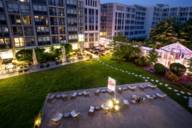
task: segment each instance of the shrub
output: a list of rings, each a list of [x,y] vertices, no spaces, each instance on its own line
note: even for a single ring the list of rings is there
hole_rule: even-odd
[[[183,65],[179,63],[172,63],[170,66],[170,70],[175,74],[178,76],[180,76],[184,75],[184,74],[186,71],[186,67]]]
[[[155,73],[156,73],[160,75],[164,75],[166,73],[167,69],[163,64],[157,63],[154,65]]]
[[[25,49],[18,51],[16,54],[16,59],[19,61],[24,61],[31,62],[32,60],[32,50],[30,49]]]
[[[146,57],[140,57],[136,59],[134,60],[136,61],[134,61],[136,65],[142,66],[146,66],[149,65],[149,62]]]
[[[175,82],[179,80],[179,77],[172,72],[171,71],[167,71],[169,72],[166,72],[166,78],[171,81]]]

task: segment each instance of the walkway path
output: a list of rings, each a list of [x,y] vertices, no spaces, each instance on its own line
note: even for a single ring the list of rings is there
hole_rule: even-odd
[[[5,79],[11,77],[17,76],[25,74],[29,74],[35,72],[43,71],[56,68],[66,65],[67,65],[79,62],[88,60],[88,58],[85,59],[72,61],[73,62],[67,62],[57,65],[55,63],[51,62],[49,64],[51,65],[49,67],[41,68],[40,69],[40,65],[38,65],[30,67],[29,71],[21,73],[17,72],[10,73],[6,74],[0,74],[0,79]]]
[[[99,60],[98,61],[98,62],[105,66],[114,70],[117,70],[126,74],[129,75],[142,78],[145,82],[150,82],[159,87],[162,87],[163,86],[169,90],[169,91],[174,93],[175,95],[180,97],[186,100],[188,100],[191,95],[192,97],[192,93],[190,92],[186,92],[176,89],[175,89],[168,84],[157,79],[154,79],[148,76],[144,76],[143,74],[140,74],[126,70],[121,69],[107,63],[103,61]]]

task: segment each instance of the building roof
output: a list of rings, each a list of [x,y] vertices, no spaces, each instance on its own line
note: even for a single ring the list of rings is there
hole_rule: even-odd
[[[171,44],[160,48],[160,50],[163,50],[169,52],[180,53],[184,54],[187,58],[192,58],[192,50],[189,49],[180,43],[178,42]]]

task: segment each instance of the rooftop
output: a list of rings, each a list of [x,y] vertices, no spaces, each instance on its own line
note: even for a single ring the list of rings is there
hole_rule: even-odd
[[[174,101],[168,97],[162,98],[158,98],[151,100],[146,98],[146,94],[153,96],[157,93],[164,94],[157,88],[148,88],[150,87],[155,87],[150,83],[138,83],[136,84],[130,84],[122,85],[118,86],[118,90],[120,89],[124,90],[120,93],[117,93],[117,97],[121,102],[125,99],[130,102],[129,107],[125,108],[121,108],[120,111],[116,112],[107,111],[103,110],[97,111],[91,117],[88,113],[90,106],[97,106],[107,102],[112,96],[108,93],[104,91],[107,88],[97,88],[84,90],[80,90],[64,92],[60,92],[49,94],[46,99],[43,110],[43,117],[42,124],[41,128],[53,128],[51,120],[55,115],[56,113],[60,113],[64,114],[73,110],[80,112],[79,118],[62,118],[59,122],[56,127],[59,128],[125,128],[129,127],[134,128],[168,128],[182,128],[180,127],[190,128],[192,125],[192,115],[184,109]],[[134,95],[141,97],[145,97],[145,100],[140,103],[131,103],[131,97]],[[84,97],[86,96],[78,96],[73,99],[70,98],[72,94],[82,92],[87,91],[91,95]],[[61,98],[54,98],[53,100],[49,101],[50,96],[54,96],[63,95],[63,94],[69,97],[65,100]],[[99,95],[94,94],[98,89],[103,90]],[[135,89],[130,89],[130,87],[135,87]],[[141,89],[142,86],[147,88]]]

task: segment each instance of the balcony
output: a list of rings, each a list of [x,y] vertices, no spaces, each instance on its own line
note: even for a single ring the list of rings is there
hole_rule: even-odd
[[[48,45],[51,45],[51,42],[49,41],[40,41],[39,40],[38,45],[41,46],[46,45],[44,46]]]

